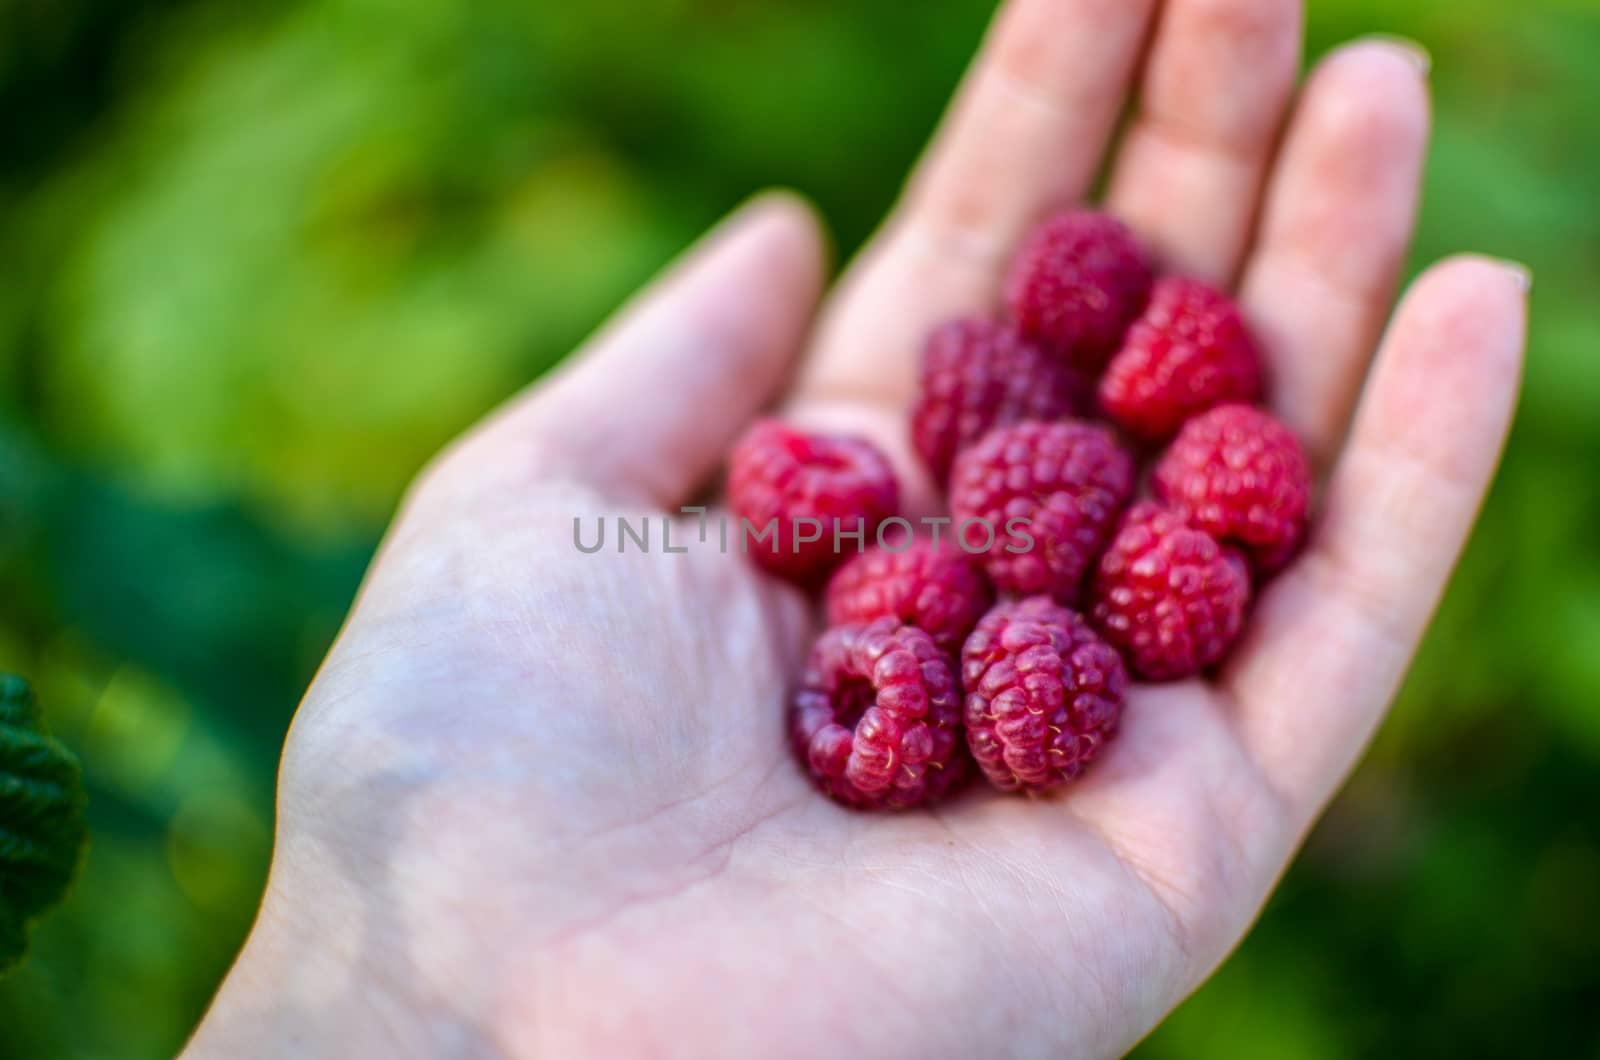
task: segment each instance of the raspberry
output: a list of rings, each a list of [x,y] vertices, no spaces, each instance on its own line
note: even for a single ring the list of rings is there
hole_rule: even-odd
[[[968,633],[990,604],[991,592],[979,567],[954,545],[946,543],[937,548],[930,539],[918,539],[899,552],[879,547],[848,560],[833,576],[827,588],[826,609],[828,623],[835,626],[867,622],[890,616],[929,634],[938,646],[954,657]]]
[[[733,449],[727,490],[733,512],[750,526],[740,528],[742,544],[765,570],[800,584],[813,584],[841,561],[835,530],[872,535],[883,520],[894,515],[898,506],[899,487],[887,459],[870,443],[854,437],[807,434],[770,419],[754,424]]]
[[[1261,574],[1274,573],[1290,560],[1304,537],[1309,517],[1312,477],[1309,463],[1293,432],[1266,412],[1244,405],[1222,405],[1187,422],[1155,468],[1153,482],[1156,495],[1196,526],[1221,540],[1245,548]]]
[[[1128,325],[1141,312],[1152,285],[1152,273],[1146,254],[1126,227],[1108,214],[1074,208],[1045,220],[1025,241],[1013,262],[1006,286],[1007,307],[1023,333],[1084,372],[1098,372],[1118,346]]]
[[[911,414],[913,443],[940,485],[946,484],[955,455],[993,428],[1027,419],[1054,420],[1085,410],[1088,384],[1081,376],[1022,337],[1013,325],[982,319],[962,319],[945,324],[930,336],[923,353],[920,394]]]
[[[988,781],[1003,790],[1043,791],[1077,778],[1115,733],[1128,681],[1122,658],[1076,613],[1043,596],[999,604],[982,619],[966,643],[962,656],[962,679],[967,692],[964,713],[969,747]]]
[[[852,624],[828,629],[816,642],[799,689],[793,700],[792,733],[796,748],[818,785],[834,800],[852,806],[898,809],[929,802],[943,796],[965,774],[966,760],[959,749],[960,694],[950,660],[927,633],[888,617],[866,624]]]
[[[1182,516],[1147,501],[1130,508],[1109,548],[1100,561],[1091,592],[1091,620],[1103,635],[1124,652],[1135,675],[1154,681],[1175,680],[1192,675],[1222,659],[1241,629],[1250,595],[1249,575],[1243,558],[1220,545],[1212,536],[1187,524]]]
[[[1076,599],[1084,572],[1109,539],[1117,516],[1131,494],[1135,475],[1134,462],[1106,429],[1076,421],[1045,423],[1027,421],[996,429],[958,456],[951,477],[950,498],[956,531],[963,546],[975,553],[998,589],[1019,595],[1049,594],[1066,603]]]
[[[1131,433],[1155,442],[1170,438],[1189,417],[1221,403],[1258,401],[1263,391],[1262,358],[1236,305],[1227,296],[1198,281],[1168,276],[1156,281],[1148,307],[1129,331],[1119,352],[1113,357],[1099,386],[1099,403],[1108,416]]]

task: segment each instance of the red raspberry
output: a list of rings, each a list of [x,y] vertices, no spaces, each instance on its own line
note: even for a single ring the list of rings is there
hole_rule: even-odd
[[[1077,778],[1115,733],[1128,681],[1122,658],[1076,613],[1042,596],[998,605],[983,618],[965,644],[962,656],[962,678],[967,691],[964,712],[969,747],[989,782],[1004,790],[1043,791]]]
[[[1128,229],[1109,214],[1074,208],[1045,220],[1025,241],[1013,262],[1006,286],[1006,300],[1011,313],[1023,333],[1083,371],[1097,373],[1118,346],[1127,327],[1143,308],[1152,284],[1152,271],[1145,253]]]
[[[1262,358],[1237,306],[1225,295],[1198,281],[1173,276],[1157,280],[1145,312],[1131,327],[1120,350],[1111,361],[1099,387],[1099,402],[1107,415],[1131,433],[1155,442],[1170,438],[1188,418],[1223,402],[1251,402],[1259,399],[1263,390]]]
[[[1224,541],[1246,548],[1259,572],[1270,575],[1287,563],[1303,540],[1309,519],[1312,479],[1310,464],[1292,431],[1263,410],[1243,405],[1224,405],[1188,421],[1159,462],[1153,475],[1154,492],[1170,507],[1183,513],[1193,525]]]
[[[1154,682],[1188,677],[1219,661],[1231,646],[1242,626],[1250,595],[1249,575],[1244,560],[1203,531],[1189,526],[1180,515],[1149,501],[1130,508],[1109,548],[1101,559],[1091,592],[1091,620],[1101,633],[1124,653],[1134,674]]]
[[[920,394],[911,414],[913,442],[940,485],[946,484],[954,456],[993,428],[1027,419],[1055,420],[1086,410],[1088,384],[1080,375],[1021,336],[1013,325],[982,319],[962,319],[945,324],[930,336],[923,354]]]
[[[950,501],[959,542],[978,557],[998,589],[1020,595],[1049,594],[1066,603],[1076,600],[1084,572],[1103,548],[1134,486],[1135,463],[1105,428],[1077,421],[1046,423],[1029,421],[996,429],[958,456],[951,476]]]
[[[763,420],[750,428],[732,451],[728,485],[729,502],[735,514],[750,526],[740,528],[741,543],[764,569],[799,584],[812,584],[841,562],[843,556],[833,531],[875,533],[881,522],[897,513],[899,491],[897,481],[887,460],[872,444],[854,437],[807,434],[774,420]],[[777,532],[766,532],[775,521]],[[802,525],[797,520],[815,520]]]
[[[945,794],[965,774],[966,760],[959,750],[960,695],[950,659],[925,632],[887,617],[868,624],[854,624],[828,629],[816,642],[800,687],[793,700],[792,734],[797,750],[819,786],[836,801],[853,806],[898,809],[929,802]]]
[[[990,604],[991,591],[980,569],[954,543],[942,542],[937,548],[928,538],[909,542],[899,553],[880,546],[851,559],[834,574],[827,588],[826,609],[828,623],[833,626],[867,622],[890,616],[928,633],[942,649],[954,656],[969,632]]]

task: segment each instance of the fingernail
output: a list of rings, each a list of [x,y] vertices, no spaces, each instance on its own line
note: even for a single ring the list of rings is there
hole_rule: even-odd
[[[1430,73],[1432,65],[1432,57],[1428,50],[1419,43],[1409,38],[1387,34],[1372,34],[1363,39],[1391,47],[1400,53],[1424,78]]]
[[[1499,259],[1499,265],[1512,275],[1515,281],[1523,292],[1530,292],[1533,285],[1533,271],[1528,265],[1509,259]]]

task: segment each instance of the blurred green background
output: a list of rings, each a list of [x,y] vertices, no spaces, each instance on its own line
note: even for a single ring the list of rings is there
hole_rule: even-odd
[[[399,489],[440,443],[557,359],[678,248],[756,187],[783,182],[816,198],[848,253],[869,233],[936,118],[991,9],[988,0],[587,0],[0,0],[0,666],[34,678],[56,733],[82,754],[91,796],[92,850],[71,899],[38,929],[31,963],[0,983],[0,1057],[169,1057],[199,1016],[249,924],[269,854],[275,757],[294,706],[336,628]],[[1529,261],[1537,274],[1531,366],[1514,441],[1479,533],[1393,719],[1236,958],[1143,1047],[1143,1056],[1600,1055],[1593,1004],[1600,981],[1600,357],[1600,10],[1590,0],[1311,0],[1309,54],[1368,30],[1420,38],[1436,57],[1438,130],[1416,263],[1469,247]]]

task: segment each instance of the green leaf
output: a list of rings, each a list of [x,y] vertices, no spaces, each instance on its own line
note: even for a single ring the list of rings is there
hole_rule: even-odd
[[[26,950],[26,923],[58,902],[70,884],[86,841],[85,794],[79,764],[69,750],[43,732],[37,703],[27,682],[18,676],[0,673],[0,972],[19,962]]]

